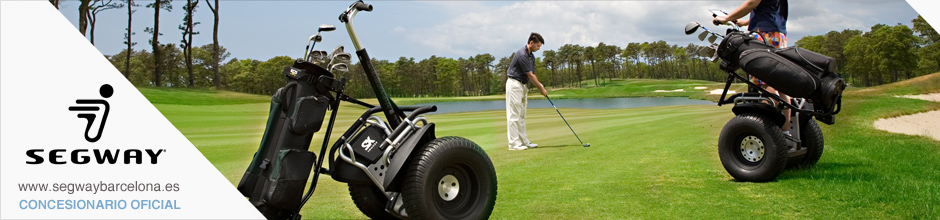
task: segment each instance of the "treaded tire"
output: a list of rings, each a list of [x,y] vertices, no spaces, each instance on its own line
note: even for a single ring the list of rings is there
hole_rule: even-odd
[[[350,194],[354,203],[360,211],[371,219],[398,219],[384,210],[388,200],[384,193],[375,186],[370,184],[347,184],[349,189]]]
[[[818,162],[822,155],[824,150],[824,138],[821,130],[818,124],[815,120],[811,119],[801,125],[800,134],[802,146],[806,147],[807,151],[804,158],[797,165],[798,168],[808,168],[814,166]]]
[[[459,137],[443,137],[430,142],[416,154],[410,164],[404,184],[403,200],[406,211],[410,219],[487,219],[491,214],[495,204],[497,189],[497,182],[495,170],[491,161],[484,151],[476,144],[469,140]]]
[[[765,182],[773,180],[783,171],[787,164],[788,154],[788,148],[782,130],[768,118],[758,114],[746,113],[737,116],[732,119],[724,126],[719,137],[718,150],[720,159],[727,172],[738,181],[753,182]]]

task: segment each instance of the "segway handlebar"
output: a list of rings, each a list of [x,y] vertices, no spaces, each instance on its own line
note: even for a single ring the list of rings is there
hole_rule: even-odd
[[[357,10],[364,11],[372,11],[373,9],[372,5],[371,4],[367,4],[361,1],[357,1],[359,2],[355,2],[353,5]]]
[[[367,4],[360,0],[355,2],[345,11],[339,16],[339,20],[346,25],[347,29],[352,41],[356,51],[362,50],[363,48],[357,34],[356,33],[352,22],[354,18],[359,11],[372,11],[373,9],[372,4]]]

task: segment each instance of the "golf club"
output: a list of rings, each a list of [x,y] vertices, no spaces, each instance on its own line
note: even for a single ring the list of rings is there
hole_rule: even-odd
[[[584,144],[575,132],[571,127],[570,125],[563,116],[558,109],[547,95],[546,97],[550,102],[555,109],[569,128],[579,141],[582,145],[584,147],[590,147],[590,144]]]

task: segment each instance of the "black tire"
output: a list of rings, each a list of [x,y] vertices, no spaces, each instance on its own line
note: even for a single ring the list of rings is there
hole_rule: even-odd
[[[818,124],[815,120],[811,119],[801,125],[800,134],[801,143],[807,150],[803,160],[796,164],[796,168],[808,168],[814,166],[818,162],[822,155],[824,150],[824,138],[821,130]]]
[[[388,200],[384,193],[375,186],[370,184],[348,184],[349,191],[353,201],[360,211],[371,219],[398,219],[385,211],[385,208]]]
[[[432,141],[416,154],[410,164],[404,184],[403,200],[409,219],[487,219],[491,214],[495,204],[497,189],[497,182],[495,170],[491,161],[484,151],[476,144],[469,140],[458,137],[443,137]]]
[[[722,130],[719,138],[718,149],[720,159],[727,172],[738,181],[753,182],[766,182],[775,179],[786,167],[788,156],[788,148],[782,132],[778,126],[762,115],[751,113],[745,113],[735,117],[726,124]]]

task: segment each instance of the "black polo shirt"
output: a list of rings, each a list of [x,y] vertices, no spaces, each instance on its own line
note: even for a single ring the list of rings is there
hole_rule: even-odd
[[[535,58],[533,54],[529,52],[527,47],[524,47],[517,51],[515,53],[510,63],[509,67],[507,71],[507,76],[520,82],[526,85],[529,81],[528,72],[534,72],[535,68]]]

